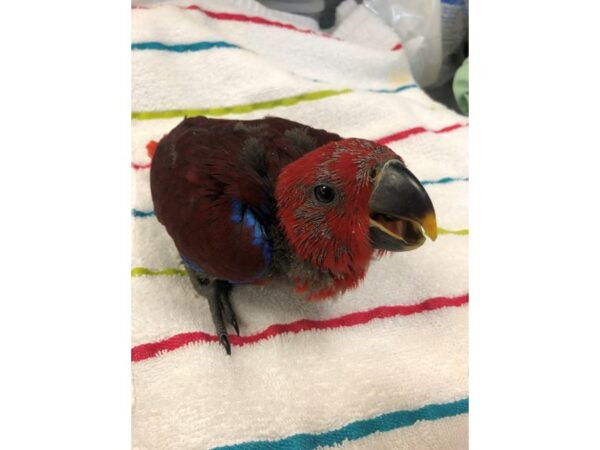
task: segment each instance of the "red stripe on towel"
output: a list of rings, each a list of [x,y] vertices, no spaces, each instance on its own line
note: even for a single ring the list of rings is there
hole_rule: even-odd
[[[151,166],[151,162],[145,163],[138,163],[132,162],[131,165],[132,168],[136,170],[149,169]]]
[[[241,14],[210,11],[195,5],[190,5],[185,9],[199,11],[211,18],[221,20],[245,22],[282,28],[299,32],[327,37],[332,37],[328,34],[315,32],[315,31],[307,29],[302,29],[286,23],[274,21],[257,16],[249,16]]]
[[[457,123],[453,125],[443,128],[439,130],[433,130],[427,129],[423,127],[417,127],[401,131],[397,133],[387,136],[381,138],[375,141],[383,145],[400,140],[404,139],[410,136],[427,132],[438,133],[444,133],[468,126],[468,124]]]
[[[335,318],[323,320],[313,320],[305,319],[285,324],[274,324],[255,334],[246,336],[229,335],[229,339],[232,346],[242,346],[255,343],[279,335],[287,333],[298,333],[306,331],[351,327],[367,323],[373,320],[397,316],[405,316],[448,307],[458,307],[468,303],[468,294],[455,297],[442,297],[432,298],[414,305],[405,305],[383,306],[366,311],[356,312]],[[178,334],[161,341],[142,344],[133,347],[131,351],[131,360],[136,362],[155,357],[162,353],[173,351],[186,345],[199,342],[218,342],[218,336],[198,331]]]
[[[158,142],[153,140],[152,140],[147,143],[146,147],[148,156],[149,156],[151,160],[153,158],[157,148]],[[151,166],[151,161],[147,163],[136,163],[132,162],[131,165],[133,169],[138,170],[145,169],[149,169]]]
[[[468,123],[463,124],[459,123],[452,125],[441,129],[433,132],[436,133],[443,133],[448,132],[465,127],[468,127]]]

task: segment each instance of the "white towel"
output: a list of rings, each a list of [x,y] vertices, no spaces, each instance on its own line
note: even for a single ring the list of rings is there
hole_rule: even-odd
[[[250,0],[196,1],[161,5],[154,1],[138,2],[132,12],[133,23],[132,52],[133,96],[132,132],[133,224],[132,286],[133,446],[137,449],[299,449],[328,447],[362,449],[467,449],[467,327],[468,297],[467,259],[468,215],[467,120],[433,101],[414,85],[402,47],[394,33],[363,7],[345,3],[343,19],[332,36],[321,33],[311,20],[273,12]],[[308,302],[288,291],[265,287],[235,287],[232,300],[240,322],[241,338],[233,336],[231,357],[217,343],[206,300],[198,296],[185,276],[173,243],[153,214],[149,185],[150,147],[186,116],[201,115],[246,119],[277,115],[346,136],[380,140],[402,156],[413,172],[424,182],[436,209],[441,236],[413,252],[394,254],[372,264],[363,285],[334,301]]]

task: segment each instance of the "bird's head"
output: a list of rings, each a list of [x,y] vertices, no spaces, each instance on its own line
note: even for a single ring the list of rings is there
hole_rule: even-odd
[[[363,276],[374,251],[405,251],[414,249],[424,244],[426,234],[434,241],[437,236],[436,218],[431,200],[420,182],[406,167],[402,159],[389,148],[368,140],[351,138],[332,142],[314,150],[283,168],[277,180],[276,197],[279,219],[288,240],[296,254],[310,263],[339,276]]]

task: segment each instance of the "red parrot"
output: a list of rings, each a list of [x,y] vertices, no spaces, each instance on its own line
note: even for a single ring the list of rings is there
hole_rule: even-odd
[[[357,286],[364,277],[373,257],[389,251],[408,251],[423,245],[426,233],[433,241],[438,234],[433,204],[423,187],[399,156],[387,147],[365,139],[347,138],[285,119],[273,117],[249,121],[214,119],[196,117],[185,119],[158,143],[151,167],[151,190],[156,216],[166,228],[180,254],[194,288],[201,293],[201,287],[211,284],[215,287],[208,299],[213,322],[222,345],[230,353],[226,323],[230,323],[239,335],[238,323],[230,301],[231,288],[237,284],[281,283],[292,286],[309,299],[325,299]]]

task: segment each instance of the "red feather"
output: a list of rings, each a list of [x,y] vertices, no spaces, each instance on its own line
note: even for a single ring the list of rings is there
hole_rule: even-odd
[[[294,252],[311,264],[333,275],[331,284],[310,291],[309,298],[316,299],[326,298],[354,287],[364,278],[373,253],[369,238],[369,213],[368,203],[372,190],[369,174],[370,170],[379,162],[399,157],[388,148],[363,139],[347,139],[331,143],[306,155],[285,167],[278,180],[276,195],[279,207],[279,218]],[[333,181],[338,192],[336,204],[324,205],[310,199],[312,186],[321,182],[329,184]],[[295,287],[300,293],[309,290],[308,280],[298,279]]]

